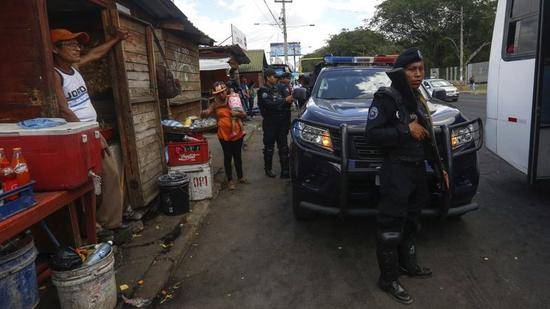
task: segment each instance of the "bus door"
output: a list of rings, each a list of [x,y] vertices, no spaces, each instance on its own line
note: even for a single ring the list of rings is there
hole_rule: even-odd
[[[539,42],[538,46],[537,55],[534,91],[533,118],[530,152],[529,171],[528,170],[529,183],[533,183],[544,180],[550,180],[550,36],[550,1],[541,1],[540,14]]]

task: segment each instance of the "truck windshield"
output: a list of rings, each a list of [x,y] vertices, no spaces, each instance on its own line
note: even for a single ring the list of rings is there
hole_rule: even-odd
[[[354,99],[372,99],[379,87],[391,85],[391,81],[383,69],[355,69],[351,68],[348,70],[336,70],[323,72],[316,85],[314,91],[316,98],[331,100]]]

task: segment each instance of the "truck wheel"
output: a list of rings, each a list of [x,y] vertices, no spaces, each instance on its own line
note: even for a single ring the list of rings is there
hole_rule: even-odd
[[[312,216],[312,215],[310,211],[301,207],[300,206],[301,198],[299,194],[295,188],[293,186],[292,191],[292,206],[294,218],[299,221],[309,220]]]

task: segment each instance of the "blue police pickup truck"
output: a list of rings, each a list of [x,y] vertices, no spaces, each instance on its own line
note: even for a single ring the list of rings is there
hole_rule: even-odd
[[[319,73],[311,91],[311,97],[298,117],[293,122],[291,130],[291,172],[293,212],[296,219],[307,219],[314,213],[348,215],[375,215],[379,199],[379,173],[384,155],[382,149],[370,143],[365,135],[365,131],[369,108],[375,93],[380,86],[389,86],[391,82],[386,73],[388,66],[339,64],[328,56],[324,63],[333,64],[323,68]],[[426,161],[432,196],[432,202],[424,208],[422,214],[426,216],[459,216],[477,209],[478,205],[472,201],[477,191],[479,176],[477,152],[482,146],[482,124],[480,119],[469,120],[457,109],[432,96],[421,86],[420,91],[427,100],[434,127],[437,145],[442,162],[449,175],[450,189],[444,193],[434,174],[432,166]]]

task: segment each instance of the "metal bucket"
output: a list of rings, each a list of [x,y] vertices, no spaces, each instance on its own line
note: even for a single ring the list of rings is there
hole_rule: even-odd
[[[20,241],[20,249],[4,256],[0,255],[0,308],[34,308],[38,304],[39,299],[35,264],[34,262],[37,254],[31,235]]]
[[[52,271],[52,283],[56,286],[61,306],[61,308],[72,309],[111,309],[115,307],[117,303],[117,294],[116,283],[114,273],[114,254],[112,248],[110,253],[104,258],[94,264],[69,271]],[[91,248],[91,245],[84,248]]]

